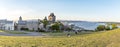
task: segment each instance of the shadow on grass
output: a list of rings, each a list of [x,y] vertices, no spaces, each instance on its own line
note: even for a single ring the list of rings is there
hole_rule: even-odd
[[[95,32],[91,31],[87,32],[89,31],[85,32],[86,31],[82,32],[78,32],[76,35],[75,32],[41,32],[39,33],[48,34],[46,35],[54,37],[58,37],[62,36],[60,37],[67,36],[67,34],[70,34],[72,36],[81,36],[85,35],[83,36],[88,35],[98,33],[103,33],[101,32]]]

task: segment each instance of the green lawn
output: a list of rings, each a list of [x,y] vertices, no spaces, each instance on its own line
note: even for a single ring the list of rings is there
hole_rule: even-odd
[[[120,37],[119,39],[120,35],[120,29],[115,29],[115,30],[100,32],[95,32],[87,34],[82,34],[76,35],[72,34],[74,35],[70,37],[65,36],[57,37],[37,37],[23,36],[20,37],[16,36],[12,37],[14,36],[0,36],[0,46],[3,47],[120,47]],[[53,36],[55,36],[54,34]]]
[[[88,31],[90,32],[78,32],[76,35],[75,32],[58,32],[54,33],[50,32],[39,32],[41,33],[49,35],[47,36],[58,37],[63,37],[68,35],[66,34],[70,34],[72,36],[80,36],[85,35],[83,36],[96,33],[102,33],[100,32],[92,32]]]
[[[0,30],[0,32],[3,32],[13,34],[28,34],[26,32],[16,31],[8,31]]]

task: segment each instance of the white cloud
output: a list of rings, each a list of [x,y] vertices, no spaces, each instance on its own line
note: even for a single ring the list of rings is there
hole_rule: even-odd
[[[31,9],[15,9],[5,8],[1,7],[0,10],[0,19],[7,19],[16,20],[17,18],[18,17],[22,15],[27,14],[33,12],[33,10]]]

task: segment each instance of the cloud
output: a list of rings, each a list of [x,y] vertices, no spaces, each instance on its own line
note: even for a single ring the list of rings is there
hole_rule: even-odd
[[[30,9],[13,9],[13,10],[5,8],[0,8],[1,12],[0,10],[0,14],[5,15],[16,15],[28,13],[33,11]]]
[[[0,19],[8,19],[15,20],[16,18],[17,17],[21,15],[28,14],[34,11],[31,9],[13,9],[1,7],[0,10]]]

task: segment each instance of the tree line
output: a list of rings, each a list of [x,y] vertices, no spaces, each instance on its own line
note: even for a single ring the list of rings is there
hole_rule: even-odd
[[[118,28],[117,24],[108,24],[106,25],[99,25],[96,29],[96,31],[101,31],[108,30],[112,30]]]

